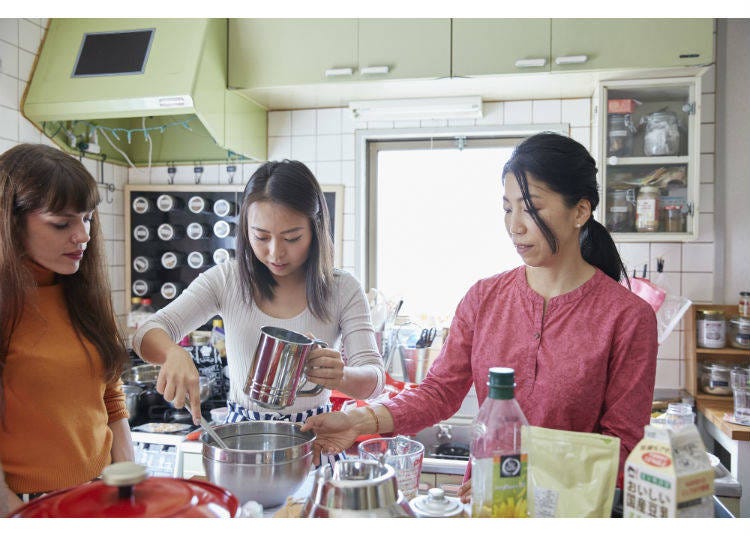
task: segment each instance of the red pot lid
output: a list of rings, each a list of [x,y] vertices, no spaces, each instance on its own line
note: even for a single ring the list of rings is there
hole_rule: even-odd
[[[116,518],[221,517],[235,517],[239,507],[239,500],[227,490],[206,482],[164,477],[148,477],[144,466],[130,462],[119,462],[106,468],[100,480],[48,494],[30,502],[17,510],[11,517],[91,518],[96,517]]]

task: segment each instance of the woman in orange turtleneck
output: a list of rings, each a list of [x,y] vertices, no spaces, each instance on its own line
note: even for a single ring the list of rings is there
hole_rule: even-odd
[[[77,485],[97,477],[105,466],[115,461],[133,460],[133,452],[124,397],[119,377],[129,358],[116,324],[103,254],[103,245],[96,207],[100,200],[96,181],[76,158],[43,144],[20,144],[0,155],[0,481],[0,515],[3,504],[11,510],[21,505],[21,496],[38,494]]]

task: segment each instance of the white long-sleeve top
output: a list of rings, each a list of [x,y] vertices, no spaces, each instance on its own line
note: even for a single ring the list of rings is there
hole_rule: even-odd
[[[217,315],[221,317],[224,325],[228,372],[230,381],[229,400],[241,405],[250,411],[266,412],[270,411],[254,403],[242,391],[249,372],[260,335],[260,327],[275,326],[305,334],[310,333],[328,343],[329,347],[341,349],[347,366],[370,366],[377,372],[378,383],[370,397],[378,396],[383,390],[385,378],[382,358],[378,352],[367,300],[361,285],[351,274],[341,270],[334,270],[334,284],[330,302],[331,322],[324,322],[315,317],[308,307],[301,314],[289,319],[276,318],[266,314],[252,302],[244,302],[239,267],[236,259],[213,267],[202,273],[172,302],[152,315],[136,332],[133,339],[133,347],[139,357],[142,338],[151,328],[161,328],[176,342]],[[284,413],[292,414],[323,405],[329,400],[330,390],[325,389],[317,396],[297,397],[293,405],[283,409]],[[314,385],[308,384],[304,388],[309,389]]]

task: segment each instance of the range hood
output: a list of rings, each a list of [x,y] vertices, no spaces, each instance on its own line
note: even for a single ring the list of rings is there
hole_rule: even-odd
[[[267,110],[247,98],[227,89],[227,19],[52,19],[50,23],[22,103],[23,114],[64,150],[77,155],[84,151],[86,157],[103,158],[107,161],[140,166],[151,164],[222,162],[245,159],[265,160],[267,155]]]

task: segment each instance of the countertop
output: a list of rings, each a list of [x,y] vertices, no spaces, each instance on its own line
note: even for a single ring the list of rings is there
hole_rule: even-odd
[[[701,412],[712,423],[728,437],[733,440],[746,441],[750,441],[750,426],[735,425],[724,420],[724,413],[732,413],[731,401],[729,405],[725,402],[697,400],[697,411]]]

